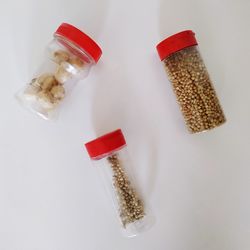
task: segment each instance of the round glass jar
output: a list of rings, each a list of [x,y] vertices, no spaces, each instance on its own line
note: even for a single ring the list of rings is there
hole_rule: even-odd
[[[54,34],[54,38],[48,45],[46,49],[46,57],[40,68],[38,70],[33,76],[28,84],[22,90],[18,92],[17,97],[21,104],[46,119],[50,119],[56,116],[58,108],[64,100],[68,96],[75,85],[78,81],[85,78],[88,74],[91,67],[97,63],[102,53],[101,48],[87,35],[75,27],[67,23],[63,23],[58,28]]]

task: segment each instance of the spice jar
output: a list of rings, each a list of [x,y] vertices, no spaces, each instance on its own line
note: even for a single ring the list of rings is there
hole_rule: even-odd
[[[85,144],[85,145],[90,157],[100,172],[105,185],[111,196],[114,206],[122,225],[124,235],[129,237],[134,236],[150,227],[153,223],[153,217],[149,214],[145,204],[140,195],[132,174],[131,165],[126,148],[126,142],[121,130],[120,129],[102,136]]]
[[[46,119],[54,118],[58,107],[69,94],[75,84],[80,80],[86,77],[91,67],[97,63],[102,53],[101,48],[87,35],[75,27],[67,23],[63,23],[58,28],[54,34],[54,38],[48,45],[46,51],[46,59],[33,77],[29,84],[17,94],[17,98],[23,105]]]
[[[199,52],[194,32],[187,30],[169,37],[158,44],[157,47],[158,53],[160,58],[163,62],[168,75],[171,82],[187,126],[190,132],[193,133],[201,132],[215,128],[223,124],[226,120],[222,109],[205,65]]]

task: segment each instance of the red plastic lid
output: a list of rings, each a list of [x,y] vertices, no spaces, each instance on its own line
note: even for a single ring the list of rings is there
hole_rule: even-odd
[[[100,137],[85,144],[85,146],[88,152],[90,157],[93,159],[100,159],[104,157],[108,154],[111,153],[116,150],[120,149],[126,145],[126,142],[122,132],[121,129],[119,129],[104,135]]]
[[[195,33],[191,30],[186,30],[173,35],[160,42],[156,47],[159,55],[160,59],[163,60],[167,57],[176,52],[190,46],[198,45],[198,43],[195,37]]]
[[[58,28],[54,34],[57,35],[64,37],[85,51],[93,58],[96,63],[97,63],[100,58],[102,54],[102,50],[101,49],[93,39],[92,39],[87,35],[75,27],[71,25],[66,23],[62,23]]]

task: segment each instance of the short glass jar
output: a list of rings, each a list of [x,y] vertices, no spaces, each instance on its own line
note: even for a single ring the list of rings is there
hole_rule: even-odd
[[[101,48],[87,35],[75,27],[67,23],[63,23],[58,28],[54,34],[54,38],[48,45],[46,51],[46,59],[38,70],[36,74],[34,74],[29,84],[17,94],[17,99],[26,107],[46,119],[50,119],[56,116],[58,108],[62,102],[69,94],[77,82],[87,76],[91,67],[97,63],[102,53]]]
[[[163,62],[168,75],[171,82],[187,126],[187,127],[191,133],[196,133],[206,131],[222,125],[226,120],[225,116],[222,109],[210,78],[205,65],[199,52],[194,32],[187,30],[169,37],[161,42],[157,46],[158,54]]]
[[[114,206],[122,225],[124,235],[128,237],[136,236],[138,234],[150,228],[154,222],[153,215],[149,214],[149,210],[144,201],[143,201],[136,185],[135,179],[132,173],[131,164],[126,147],[126,142],[122,132],[119,128],[118,130],[111,132],[85,144],[87,150],[92,161],[99,171],[106,187],[113,201]]]

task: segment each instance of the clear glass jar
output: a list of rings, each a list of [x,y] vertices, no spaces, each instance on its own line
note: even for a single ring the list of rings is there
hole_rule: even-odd
[[[165,39],[157,45],[158,54],[163,62],[168,75],[171,82],[183,115],[188,129],[192,133],[201,132],[212,129],[221,125],[226,121],[226,119],[218,99],[205,65],[199,52],[194,32],[188,30],[176,34]]]
[[[63,23],[58,28],[54,34],[54,38],[48,45],[46,51],[46,59],[38,70],[33,76],[28,84],[25,88],[18,92],[17,97],[21,104],[46,119],[50,119],[56,116],[58,108],[62,102],[69,94],[76,83],[87,76],[91,67],[97,63],[102,53],[101,48],[87,35],[75,27],[67,23]]]
[[[121,130],[120,129],[95,139],[85,144],[88,153],[94,164],[100,172],[103,181],[113,201],[114,207],[122,225],[124,235],[129,237],[134,236],[148,229],[152,226],[154,219],[145,203],[142,199],[134,178],[132,173],[131,164],[126,147],[126,142]]]

